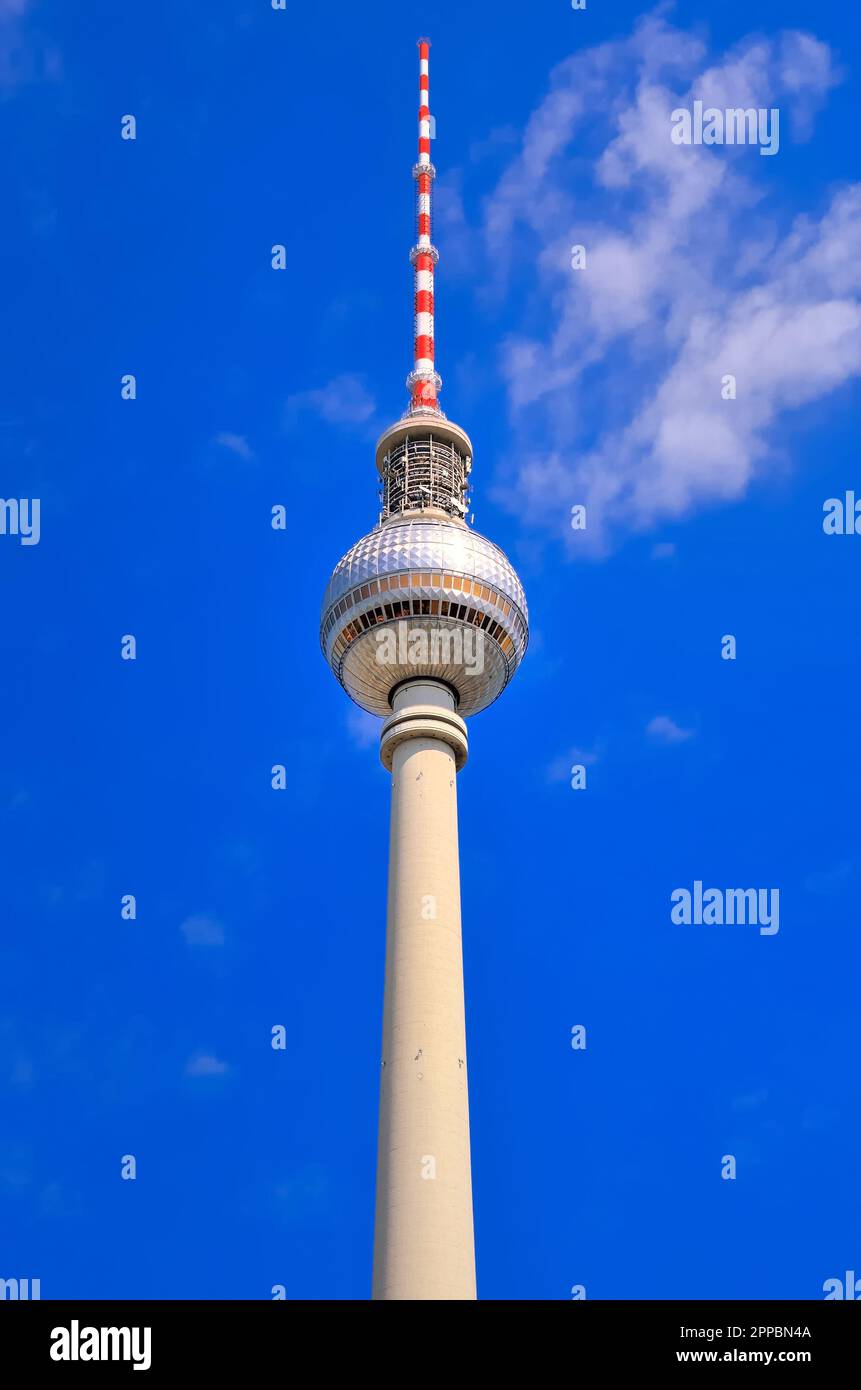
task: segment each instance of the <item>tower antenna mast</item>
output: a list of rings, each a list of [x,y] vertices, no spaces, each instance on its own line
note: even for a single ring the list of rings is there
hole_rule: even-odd
[[[413,169],[417,192],[417,242],[409,255],[414,271],[414,367],[407,380],[407,387],[411,394],[410,413],[421,411],[439,412],[438,397],[442,382],[435,368],[434,328],[434,271],[439,257],[431,239],[431,219],[432,187],[436,172],[430,158],[431,122],[429,99],[429,59],[430,41],[424,37],[418,41],[419,63],[418,160]]]

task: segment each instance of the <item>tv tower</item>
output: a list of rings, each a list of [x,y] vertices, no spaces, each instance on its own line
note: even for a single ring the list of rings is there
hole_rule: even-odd
[[[373,1286],[374,1300],[470,1300],[476,1297],[461,933],[456,777],[468,758],[466,718],[488,707],[505,688],[522,660],[528,640],[527,606],[520,580],[503,552],[466,523],[473,447],[465,431],[447,419],[437,402],[441,386],[434,359],[434,274],[439,255],[431,240],[431,195],[435,171],[430,159],[429,40],[421,39],[419,46],[418,161],[412,172],[417,185],[417,243],[410,253],[415,285],[415,363],[407,381],[411,401],[403,417],[384,431],[375,448],[382,507],[377,525],[339,560],[326,589],[321,613],[321,646],[340,684],[363,710],[382,716],[380,758],[392,777],[387,929]]]

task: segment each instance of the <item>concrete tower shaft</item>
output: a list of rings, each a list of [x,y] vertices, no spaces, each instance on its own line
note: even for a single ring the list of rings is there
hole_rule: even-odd
[[[416,681],[402,687],[394,694],[394,712],[383,728],[380,757],[392,773],[386,976],[382,1054],[373,1297],[388,1300],[468,1300],[476,1298],[459,879],[456,774],[467,756],[466,726],[454,711],[453,695],[437,683]]]

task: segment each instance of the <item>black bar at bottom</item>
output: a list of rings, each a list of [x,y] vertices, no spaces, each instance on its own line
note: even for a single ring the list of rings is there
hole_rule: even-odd
[[[531,1317],[521,1330],[508,1316],[505,1327],[440,1323],[438,1312],[429,1327],[426,1309],[421,1322],[389,1323],[391,1312],[375,1304],[359,1318],[355,1310],[365,1305],[344,1303],[153,1301],[8,1301],[0,1304],[0,1371],[95,1375],[108,1366],[113,1375],[138,1372],[151,1378],[187,1371],[220,1376],[280,1366],[301,1381],[333,1368],[343,1356],[352,1375],[368,1369],[371,1354],[386,1377],[386,1350],[379,1344],[380,1331],[401,1328],[413,1338],[424,1380],[437,1352],[448,1361],[454,1349],[439,1338],[452,1327],[483,1332],[485,1353],[506,1354],[505,1347],[540,1349],[542,1363],[555,1349],[547,1341],[561,1334],[558,1348],[572,1374],[586,1362],[600,1370],[658,1371],[712,1364],[725,1367],[801,1365],[820,1372],[837,1369],[856,1374],[860,1321],[857,1311],[837,1301],[730,1302],[710,1301],[587,1301],[567,1303],[564,1314],[536,1328]],[[299,1370],[308,1355],[313,1362]]]

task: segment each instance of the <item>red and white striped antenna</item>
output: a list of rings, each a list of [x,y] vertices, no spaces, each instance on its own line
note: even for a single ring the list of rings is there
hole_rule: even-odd
[[[413,170],[417,188],[417,245],[413,247],[410,257],[414,270],[415,314],[414,347],[414,367],[406,381],[411,397],[409,413],[430,412],[441,414],[437,399],[442,383],[435,369],[434,352],[434,268],[438,260],[438,253],[431,241],[431,191],[436,172],[430,158],[429,59],[430,40],[423,38],[418,41],[419,61],[418,161]]]

